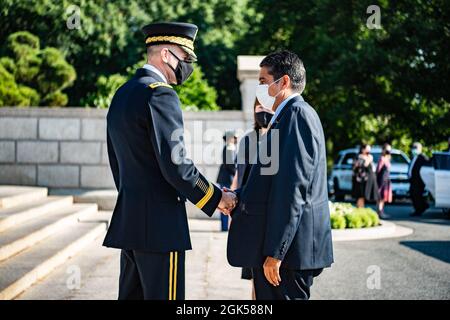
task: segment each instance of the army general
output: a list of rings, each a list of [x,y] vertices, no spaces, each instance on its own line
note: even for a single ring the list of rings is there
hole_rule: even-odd
[[[107,145],[110,164],[118,194],[118,198],[104,243],[105,246],[121,249],[119,289],[119,299],[162,299],[167,300],[184,299],[185,251],[191,248],[185,204],[186,199],[192,202],[210,217],[218,207],[221,211],[228,212],[237,204],[234,193],[223,191],[204,177],[186,156],[182,134],[173,134],[184,130],[179,98],[171,85],[181,85],[191,75],[196,57],[193,44],[198,30],[195,25],[184,23],[155,23],[143,27],[147,49],[147,64],[137,70],[133,78],[118,89],[113,98],[107,116]]]

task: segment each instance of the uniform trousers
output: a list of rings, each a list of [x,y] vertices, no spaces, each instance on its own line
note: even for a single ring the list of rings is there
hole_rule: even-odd
[[[159,253],[134,250],[126,250],[122,249],[120,261],[119,294],[118,300],[185,300],[185,252],[176,252]]]

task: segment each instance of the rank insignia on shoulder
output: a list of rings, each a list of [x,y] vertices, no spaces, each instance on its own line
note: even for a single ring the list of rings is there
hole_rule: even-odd
[[[158,87],[164,87],[173,88],[172,86],[166,83],[162,82],[155,82],[150,84],[149,83],[149,87],[152,89],[154,89]]]

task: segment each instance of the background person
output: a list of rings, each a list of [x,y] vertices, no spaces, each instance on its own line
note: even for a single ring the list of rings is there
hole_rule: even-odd
[[[250,160],[255,156],[254,152],[258,150],[258,144],[260,137],[267,132],[269,123],[273,116],[274,112],[270,109],[265,108],[259,104],[258,100],[255,98],[254,111],[254,128],[245,134],[240,141],[237,156],[236,173],[234,177],[231,189],[235,190],[244,186],[247,180],[249,168],[250,168]],[[241,279],[252,280],[252,275],[251,268],[244,267],[242,270]],[[256,299],[254,287],[252,283],[252,300]]]
[[[380,218],[384,219],[389,217],[384,213],[385,203],[392,203],[392,187],[390,178],[391,156],[391,151],[392,149],[390,145],[386,143],[383,147],[381,156],[378,162],[376,171],[379,199],[377,207],[377,211]]]
[[[370,153],[371,149],[371,146],[367,144],[362,144],[360,147],[359,153],[353,164],[352,191],[353,197],[357,199],[356,204],[358,208],[364,207],[366,201],[378,201],[379,197],[377,187],[376,179],[374,171],[373,157]]]
[[[241,190],[237,191],[239,198],[239,206],[234,210],[228,238],[227,257],[230,265],[240,267],[251,267],[257,300],[309,300],[313,279],[333,263],[333,252],[328,199],[325,138],[320,119],[315,111],[301,96],[306,84],[306,72],[302,61],[295,53],[288,51],[273,52],[265,57],[260,64],[259,84],[256,90],[258,101],[267,108],[276,111],[269,124],[269,129],[260,141],[261,155],[278,153],[271,163],[259,161],[251,165],[246,183]],[[275,165],[276,169],[272,171],[267,171]]]
[[[224,145],[222,155],[222,163],[220,166],[217,179],[217,183],[222,187],[230,188],[236,171],[235,161],[236,159],[236,153],[237,137],[234,131],[226,131],[223,137]],[[228,215],[222,214],[220,215],[221,221],[221,231],[227,231],[228,229],[229,218]]]
[[[408,175],[410,182],[410,195],[414,210],[410,215],[413,216],[421,216],[429,207],[429,206],[424,195],[425,189],[425,185],[420,175],[420,170],[423,166],[428,164],[429,160],[426,156],[421,153],[423,148],[421,142],[414,142],[411,151],[413,157],[408,170]]]

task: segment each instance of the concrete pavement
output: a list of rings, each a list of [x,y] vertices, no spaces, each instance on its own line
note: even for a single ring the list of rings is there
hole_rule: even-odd
[[[439,210],[430,210],[421,218],[412,219],[408,215],[412,208],[404,205],[387,207],[387,213],[392,215],[391,222],[414,229],[414,233],[406,237],[390,239],[334,242],[335,264],[316,279],[312,291],[311,299],[450,299],[450,223]],[[218,232],[220,223],[216,220],[190,220],[193,250],[188,252],[186,259],[186,299],[249,299],[251,295],[251,285],[250,281],[240,279],[240,269],[229,266],[226,260],[226,233]],[[119,268],[118,250],[109,249],[101,247],[101,238],[95,243],[20,296],[19,299],[116,299]],[[71,289],[73,272],[78,267],[81,272],[80,288]]]

